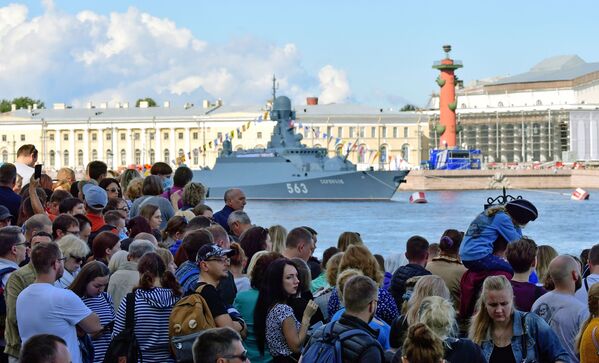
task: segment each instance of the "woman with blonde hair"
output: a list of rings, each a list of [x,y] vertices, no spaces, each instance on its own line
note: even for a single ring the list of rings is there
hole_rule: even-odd
[[[125,190],[124,196],[126,200],[130,203],[129,207],[131,207],[132,203],[137,199],[143,195],[143,178],[139,177],[132,180],[126,184],[123,181],[122,186],[123,190]]]
[[[87,243],[86,243],[77,236],[71,234],[67,234],[58,240],[57,243],[63,255],[66,259],[64,262],[64,272],[61,278],[55,282],[55,287],[68,288],[74,280],[80,270],[83,263],[89,254],[90,253],[90,249]]]
[[[486,360],[490,363],[519,362],[531,362],[535,361],[552,362],[569,362],[568,353],[562,346],[557,336],[549,325],[538,315],[531,313],[524,313],[515,309],[513,303],[514,299],[512,286],[507,278],[502,275],[487,277],[483,283],[482,290],[476,304],[476,312],[471,321],[469,337],[473,342],[481,346]]]
[[[596,283],[591,286],[588,292],[588,307],[590,314],[588,318],[581,327],[580,331],[576,338],[574,346],[576,350],[576,352],[580,354],[580,363],[594,362],[598,362],[599,350],[596,343],[599,339],[599,284]]]
[[[283,226],[279,225],[274,225],[268,228],[269,235],[272,243],[272,251],[277,252],[282,254],[285,249],[285,243],[287,234],[287,230]]]
[[[456,328],[456,313],[451,303],[445,298],[438,296],[430,296],[423,299],[418,310],[418,315],[412,325],[420,323],[424,324],[439,338],[444,342],[445,350],[444,357],[446,361],[451,362],[478,363],[486,363],[480,347],[468,339],[462,338],[456,338],[457,333]],[[393,358],[393,362],[401,362],[402,352],[398,350]]]
[[[542,245],[537,247],[537,260],[535,269],[538,280],[538,286],[544,286],[547,282],[550,288],[553,284],[550,280],[549,275],[549,264],[554,258],[558,256],[557,251],[552,247],[548,245]]]
[[[342,271],[349,268],[354,268],[360,270],[364,275],[373,279],[379,286],[378,301],[376,315],[389,324],[393,321],[398,314],[398,308],[391,294],[386,290],[380,287],[383,280],[383,275],[379,267],[378,261],[376,259],[366,246],[360,245],[352,245],[348,247],[340,261],[338,269]],[[330,316],[334,315],[340,308],[339,297],[336,290],[333,290],[328,303],[328,312]]]
[[[409,328],[407,337],[402,349],[403,353],[401,360],[402,363],[441,363],[445,362],[443,358],[444,352],[443,342],[424,324],[418,323]]]
[[[204,202],[206,195],[206,189],[204,185],[200,183],[196,182],[188,182],[184,187],[181,198],[182,200],[182,210],[193,209],[195,206]]]
[[[345,252],[349,246],[354,245],[363,245],[363,242],[359,233],[355,232],[342,232],[338,239],[337,247],[341,252]]]

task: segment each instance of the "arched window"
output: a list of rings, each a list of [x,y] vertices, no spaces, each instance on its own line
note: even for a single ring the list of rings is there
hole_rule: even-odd
[[[537,106],[541,106],[542,105],[542,101],[541,100],[537,100],[536,103]]]
[[[164,162],[168,164],[170,164],[170,153],[168,149],[164,149]]]
[[[358,163],[365,163],[366,146],[365,144],[361,144],[358,148]]]
[[[154,149],[150,149],[149,154],[149,160],[150,158],[149,162],[150,164],[154,164],[155,162],[155,153]]]
[[[402,145],[401,152],[402,159],[407,162],[409,162],[409,143],[408,145],[407,143]]]
[[[7,150],[3,150],[2,153],[2,161],[5,163],[9,162],[8,161],[8,152]]]
[[[138,149],[136,149],[135,152],[135,163],[136,165],[140,165],[141,163],[141,151]]]
[[[386,163],[388,158],[388,146],[386,145],[381,145],[379,152],[380,153],[379,157],[379,161],[382,163]]]
[[[184,151],[183,149],[179,149],[178,151],[178,155],[179,157],[183,157],[185,154],[184,155]]]
[[[96,149],[93,149],[92,152],[92,161],[98,160],[98,153]]]
[[[50,162],[50,166],[53,167],[55,166],[55,157],[56,155],[54,150],[51,150],[49,154]]]
[[[66,166],[70,166],[69,163],[69,152],[68,150],[64,150],[63,155],[63,165]]]
[[[498,102],[498,107],[504,107],[504,106],[503,102]]]
[[[342,144],[338,144],[335,148],[335,152],[337,156],[342,157],[343,155],[343,146]]]
[[[126,150],[124,149],[122,149],[120,153],[121,161],[121,165],[125,165],[127,164],[126,155]]]
[[[111,150],[112,149],[107,149],[106,152],[106,162],[109,166],[113,164],[113,154]]]
[[[77,165],[79,166],[83,166],[84,162],[83,161],[83,152],[82,150],[78,150],[77,155]]]

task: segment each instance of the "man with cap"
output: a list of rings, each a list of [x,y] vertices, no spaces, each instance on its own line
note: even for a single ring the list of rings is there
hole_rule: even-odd
[[[495,244],[504,244],[519,240],[522,236],[521,228],[525,226],[529,221],[534,221],[538,216],[538,211],[532,203],[523,199],[516,199],[504,205],[490,207],[476,217],[465,234],[459,251],[461,259],[465,267],[472,271],[503,271],[513,274],[513,270],[509,263],[493,254]]]
[[[201,247],[198,251],[196,260],[200,271],[198,288],[197,290],[205,300],[211,312],[217,327],[228,327],[245,336],[245,324],[236,310],[226,305],[225,304],[217,289],[220,282],[228,277],[228,270],[230,262],[230,257],[235,254],[235,251],[230,249],[223,249],[215,244],[208,244]]]
[[[10,212],[6,206],[0,205],[0,228],[4,227],[9,226],[11,225],[13,216]]]
[[[98,230],[106,224],[102,215],[102,211],[107,204],[108,200],[106,191],[97,185],[91,184],[85,184],[82,189],[87,217],[91,222],[91,231],[94,232]]]

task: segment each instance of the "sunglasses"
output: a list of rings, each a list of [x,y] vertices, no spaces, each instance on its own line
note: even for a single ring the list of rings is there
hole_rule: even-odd
[[[83,262],[85,258],[83,257],[79,257],[71,255],[71,259],[72,257],[75,261],[75,262],[79,264]]]
[[[120,189],[116,188],[110,188],[106,190],[109,192],[115,193],[120,191]]]
[[[245,351],[238,355],[228,355],[222,356],[222,358],[229,359],[239,359],[244,362],[248,360],[247,351]]]

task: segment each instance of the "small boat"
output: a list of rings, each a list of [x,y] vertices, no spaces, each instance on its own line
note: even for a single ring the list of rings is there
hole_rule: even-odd
[[[419,204],[428,203],[427,198],[426,200],[425,193],[423,192],[415,192],[410,196],[409,201],[412,204]]]
[[[573,200],[581,201],[584,200],[588,200],[590,196],[588,192],[581,188],[577,188],[573,193],[572,191],[571,198]]]

